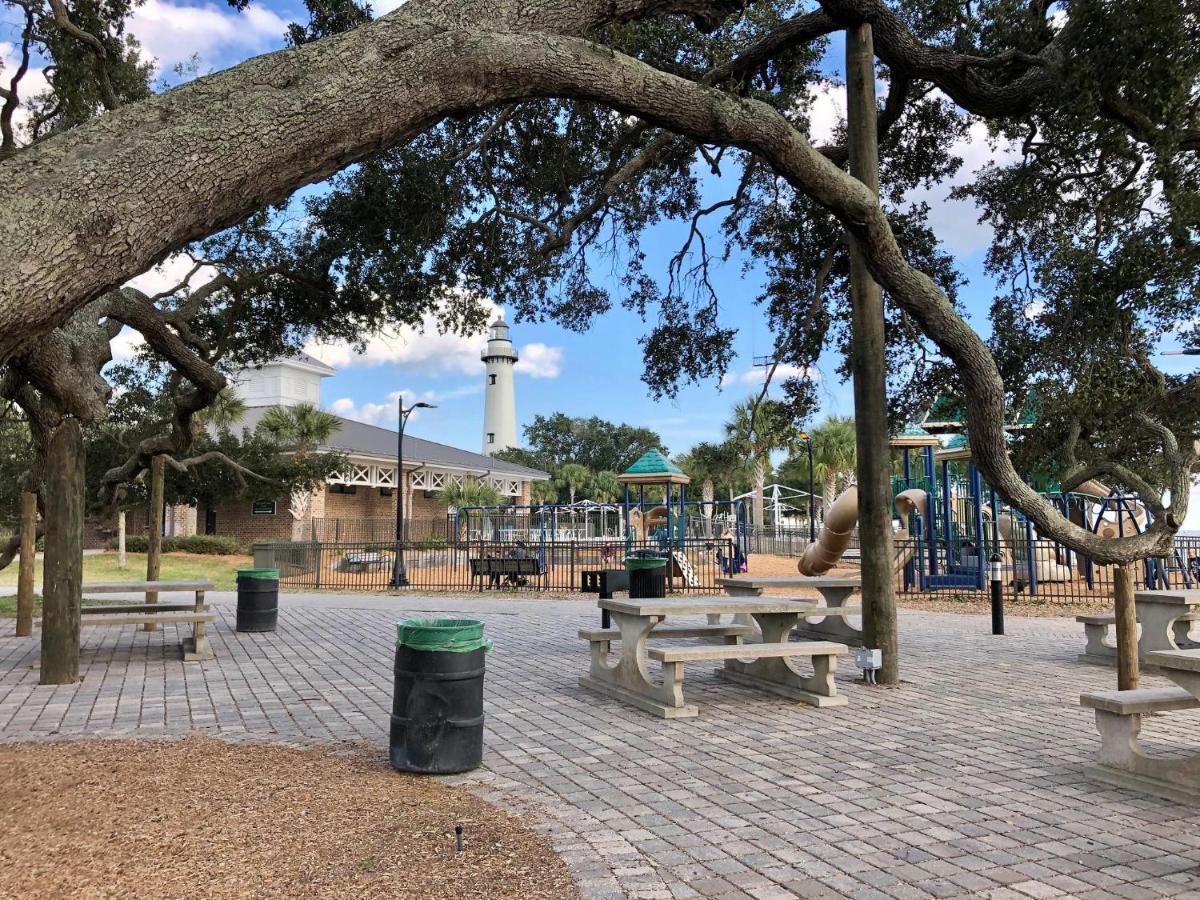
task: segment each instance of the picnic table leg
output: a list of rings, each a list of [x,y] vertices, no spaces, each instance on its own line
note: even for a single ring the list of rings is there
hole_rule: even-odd
[[[662,620],[662,616],[640,616],[610,611],[611,617],[621,633],[620,657],[615,665],[609,665],[609,642],[592,642],[590,672],[579,679],[580,685],[666,718],[690,717],[698,714],[697,707],[685,704],[682,693],[683,666],[676,663],[664,664],[662,685],[653,683],[650,678],[646,653],[646,641],[652,629]]]
[[[1138,649],[1139,656],[1144,659],[1146,654],[1153,651],[1186,649],[1192,644],[1188,636],[1189,621],[1179,621],[1190,615],[1191,611],[1188,607],[1143,601],[1137,603],[1137,617],[1141,627]],[[1181,635],[1184,639],[1181,645],[1175,642]],[[1181,634],[1179,626],[1183,626]]]
[[[193,624],[193,632],[191,638],[184,640],[181,647],[184,661],[198,661],[212,659],[214,655],[208,643],[206,632],[206,622],[197,620]],[[199,589],[195,594],[196,599],[194,609],[197,614],[208,612],[208,608],[205,603],[205,592]]]
[[[796,629],[797,634],[810,639],[831,640],[856,646],[862,646],[862,631],[846,621],[844,616],[825,616],[815,623],[806,619],[802,619]],[[849,586],[823,586],[818,588],[825,605],[831,608],[842,608],[858,588]]]
[[[802,676],[793,669],[786,658],[768,657],[746,662],[735,659],[726,660],[723,668],[716,669],[716,674],[725,679],[820,707],[847,705],[847,697],[838,694],[834,677],[837,666],[837,655],[811,656],[814,672],[813,676]],[[755,613],[752,617],[757,621],[764,643],[782,643],[787,641],[792,630],[801,618],[802,613]]]

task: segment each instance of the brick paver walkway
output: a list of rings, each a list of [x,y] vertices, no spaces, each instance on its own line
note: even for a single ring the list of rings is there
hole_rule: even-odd
[[[992,638],[982,617],[916,613],[902,615],[905,685],[875,690],[852,682],[853,668],[839,674],[849,707],[819,711],[718,681],[704,665],[690,666],[684,689],[702,711],[698,719],[665,722],[577,688],[588,654],[574,630],[597,619],[594,606],[573,602],[287,595],[274,635],[236,635],[230,598],[218,596],[213,662],[179,663],[175,627],[149,634],[126,628],[85,628],[82,684],[60,688],[36,686],[37,639],[0,638],[0,740],[72,736],[159,736],[198,732],[256,739],[316,742],[363,740],[385,746],[390,708],[393,622],[407,613],[436,612],[482,618],[497,646],[489,661],[485,767],[458,780],[510,807],[533,811],[544,822],[587,897],[1082,897],[1200,897],[1200,810],[1093,785],[1081,773],[1098,745],[1090,713],[1077,706],[1079,692],[1113,685],[1112,672],[1075,662],[1083,641],[1078,625],[1063,619],[1010,619],[1008,637]],[[1167,752],[1200,746],[1200,714],[1174,713],[1149,720],[1145,733]]]

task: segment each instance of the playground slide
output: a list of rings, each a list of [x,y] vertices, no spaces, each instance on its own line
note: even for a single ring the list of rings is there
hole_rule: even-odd
[[[1108,498],[1111,492],[1110,488],[1101,482],[1093,479],[1086,482],[1075,488],[1075,493],[1082,494],[1104,500]],[[1123,529],[1117,520],[1104,518],[1102,512],[1099,525],[1095,527],[1095,531],[1099,536],[1107,538],[1116,538],[1121,536]],[[1129,504],[1132,508],[1131,512],[1136,523],[1136,528],[1138,532],[1144,531],[1148,524],[1148,512],[1141,502],[1130,500]],[[1121,519],[1121,514],[1117,512],[1117,519]],[[1128,522],[1124,530],[1128,533]]]
[[[1019,537],[1013,534],[1013,516],[1001,514],[998,521],[1002,547],[1015,577],[1022,576],[1020,580],[1024,580],[1023,574],[1027,567],[1028,544],[1023,534]],[[1074,573],[1071,567],[1057,561],[1051,550],[1035,548],[1034,569],[1038,583],[1065,582],[1073,580]],[[991,508],[985,507],[989,515]]]
[[[802,575],[817,576],[825,574],[838,562],[848,546],[857,520],[857,487],[850,487],[836,498],[826,515],[822,529],[816,541],[808,545],[798,562],[797,568]],[[897,507],[905,521],[912,510],[921,508],[926,500],[926,492],[916,489],[910,489],[896,496]],[[895,564],[897,569],[903,567],[911,558],[914,551],[907,545],[897,556]],[[896,536],[902,541],[908,536],[906,529]]]

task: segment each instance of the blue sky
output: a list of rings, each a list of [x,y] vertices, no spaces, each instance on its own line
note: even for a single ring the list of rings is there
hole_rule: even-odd
[[[595,321],[587,334],[576,334],[549,324],[514,323],[513,338],[524,359],[516,379],[518,424],[559,411],[649,426],[660,432],[672,452],[682,452],[699,440],[718,438],[730,408],[756,389],[752,357],[769,353],[773,340],[761,311],[752,301],[761,287],[761,272],[743,272],[743,259],[736,255],[714,274],[725,322],[739,329],[729,383],[722,388],[715,377],[699,385],[684,387],[675,401],[653,402],[640,379],[642,364],[637,338],[647,330],[637,316],[619,307]],[[317,351],[340,370],[323,385],[323,404],[353,418],[391,424],[396,392],[437,403],[439,409],[423,413],[410,424],[413,434],[475,450],[481,443],[483,369],[477,358],[483,337],[465,339],[427,334],[375,341],[366,358],[350,358],[343,348],[323,348]],[[287,21],[306,17],[301,3],[256,3],[240,14],[223,3],[144,0],[130,26],[148,56],[157,58],[163,84],[179,80],[173,69],[181,63],[200,73],[222,68],[280,46]],[[984,329],[993,286],[980,269],[989,234],[970,205],[947,200],[948,184],[921,195],[933,206],[933,225],[969,282],[962,295],[974,326]],[[820,361],[822,414],[851,414],[850,387],[835,380],[836,361],[828,354]],[[642,246],[661,270],[682,241],[683,224],[666,224],[647,233]],[[839,91],[833,89],[814,100],[813,138],[829,133],[843,106]],[[964,176],[1005,148],[992,148],[979,128],[956,151],[965,158]],[[139,280],[148,287],[173,283],[187,265],[178,259]],[[16,33],[13,23],[0,21],[0,59],[11,60]],[[1163,361],[1172,369],[1185,372],[1195,361],[1179,357]],[[724,196],[712,176],[707,176],[712,197]],[[387,12],[398,3],[374,3],[376,13]],[[837,72],[836,60],[831,60],[826,71]],[[492,298],[503,308],[505,298]]]

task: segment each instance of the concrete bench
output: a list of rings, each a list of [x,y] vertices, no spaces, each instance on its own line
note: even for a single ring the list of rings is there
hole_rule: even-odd
[[[1116,663],[1115,638],[1113,643],[1109,643],[1110,631],[1115,627],[1116,615],[1111,613],[1077,615],[1075,621],[1084,625],[1085,637],[1085,648],[1078,658],[1083,662],[1112,665]],[[1186,641],[1191,622],[1200,621],[1200,614],[1194,613],[1183,616],[1170,626],[1175,632],[1176,641]],[[1139,655],[1145,665],[1145,653],[1139,639]],[[1138,615],[1139,625],[1142,617]]]
[[[753,626],[737,625],[711,625],[677,626],[660,625],[651,630],[649,638],[723,638],[728,643],[741,643],[742,638],[755,633]],[[593,643],[608,644],[621,639],[620,630],[615,628],[579,629],[578,633],[579,637]],[[603,652],[608,652],[608,646],[601,648]]]
[[[725,662],[725,667],[716,670],[717,675],[734,682],[750,685],[820,707],[841,706],[847,703],[846,697],[835,692],[824,693],[792,687],[784,688],[779,684],[766,681],[739,667],[750,665],[746,661],[777,660],[804,657],[811,658],[814,670],[813,680],[830,682],[836,667],[836,658],[849,652],[847,645],[826,641],[784,641],[772,643],[740,643],[723,646],[677,647],[651,647],[647,649],[647,657],[662,664],[664,683],[682,685],[684,663],[696,661],[717,660]]]
[[[192,635],[180,643],[184,661],[200,661],[214,658],[207,640],[206,625],[215,621],[216,617],[205,603],[205,592],[214,588],[214,582],[201,580],[155,581],[85,583],[81,586],[83,595],[114,593],[136,593],[151,594],[185,592],[194,594],[194,601],[190,603],[141,603],[80,605],[80,626],[97,625],[111,626],[131,624],[144,626],[148,630],[154,630],[158,625],[175,624],[192,624]]]
[[[1080,696],[1081,705],[1095,710],[1096,722],[1101,738],[1098,764],[1087,769],[1088,776],[1108,784],[1177,801],[1200,802],[1200,756],[1185,758],[1150,757],[1143,752],[1139,743],[1141,717],[1146,714],[1161,713],[1200,708],[1200,700],[1184,689],[1174,687],[1086,693]]]

